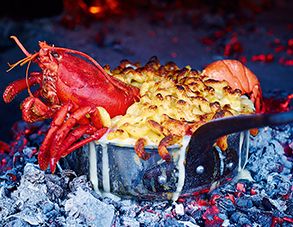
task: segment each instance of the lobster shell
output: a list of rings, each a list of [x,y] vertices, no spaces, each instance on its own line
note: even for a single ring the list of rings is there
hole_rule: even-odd
[[[244,65],[240,61],[227,59],[228,60],[222,60],[216,61],[208,65],[204,70],[204,74],[208,76],[209,78],[221,81],[223,80],[227,81],[229,85],[234,89],[240,89],[243,94],[247,94],[255,105],[256,112],[262,112],[262,91],[260,85],[260,83],[255,74]]]

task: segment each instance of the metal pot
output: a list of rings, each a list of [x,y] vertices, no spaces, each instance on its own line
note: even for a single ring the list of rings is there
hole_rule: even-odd
[[[212,147],[211,151],[203,153],[193,154],[194,159],[192,163],[192,168],[186,165],[185,155],[189,145],[190,137],[184,137],[182,146],[177,145],[167,148],[173,157],[170,163],[163,161],[159,155],[156,147],[152,146],[148,146],[144,149],[151,154],[151,158],[145,161],[140,159],[135,153],[133,145],[118,144],[102,139],[94,143],[93,142],[67,156],[63,162],[62,166],[73,169],[79,174],[87,174],[97,192],[109,193],[126,198],[166,200],[176,200],[180,195],[211,187],[236,173],[239,169],[243,168],[248,155],[249,139],[249,132],[233,133],[228,136],[228,148],[224,153],[216,146]],[[187,172],[191,169],[194,172]]]
[[[271,114],[257,114],[223,118],[208,122],[197,129],[193,134],[189,142],[189,137],[184,137],[183,142],[183,146],[177,146],[169,147],[169,151],[173,158],[171,162],[167,163],[161,159],[157,151],[156,147],[146,147],[146,151],[151,154],[151,158],[145,161],[139,159],[131,145],[114,144],[113,142],[102,139],[96,143],[91,143],[83,148],[83,149],[73,153],[65,159],[65,166],[71,168],[81,174],[88,174],[96,191],[102,191],[124,197],[128,197],[147,200],[154,199],[160,200],[171,199],[175,201],[181,194],[188,194],[203,189],[207,189],[212,187],[225,180],[227,177],[232,176],[245,167],[248,158],[249,140],[250,133],[245,130],[267,126],[277,126],[293,122],[293,111]],[[223,152],[216,146],[214,146],[215,140],[224,135],[228,135],[228,149]]]

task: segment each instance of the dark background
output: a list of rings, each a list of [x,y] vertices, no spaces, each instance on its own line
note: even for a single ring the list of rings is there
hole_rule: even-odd
[[[108,12],[98,17],[89,16],[79,12],[82,19],[81,21],[74,21],[76,14],[65,13],[63,1],[54,0],[48,1],[21,1],[12,0],[0,2],[0,91],[2,95],[6,86],[12,81],[25,77],[25,67],[18,67],[7,73],[7,62],[13,63],[23,58],[23,54],[9,38],[10,35],[16,35],[22,42],[29,52],[38,51],[38,41],[45,41],[52,44],[82,51],[93,57],[103,65],[108,63],[113,69],[123,58],[144,63],[153,56],[158,56],[162,64],[172,60],[182,67],[188,65],[201,70],[208,64],[216,60],[226,58],[246,59],[245,64],[258,76],[265,95],[271,95],[273,91],[278,95],[285,95],[293,92],[293,71],[292,66],[282,64],[280,59],[292,60],[292,54],[288,53],[288,41],[293,38],[293,16],[293,1],[251,1],[247,0],[237,1],[144,1],[124,1],[121,5],[121,12]],[[0,140],[9,141],[11,137],[10,130],[15,121],[21,120],[20,103],[28,95],[26,90],[10,104],[5,104],[1,97],[0,104]],[[230,42],[235,34],[243,49],[241,53],[235,52],[228,56],[224,55],[224,48]],[[270,62],[252,61],[252,56],[270,53],[274,55],[274,60]],[[276,53],[273,44],[277,38],[287,49]],[[214,33],[218,31],[226,31],[224,36],[215,38]],[[214,43],[208,45],[202,40],[207,37],[212,38]],[[30,68],[30,72],[40,70],[35,65]],[[84,1],[85,5],[90,5],[92,1]]]

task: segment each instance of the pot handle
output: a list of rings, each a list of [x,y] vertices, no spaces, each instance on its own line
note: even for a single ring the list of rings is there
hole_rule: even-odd
[[[219,169],[219,154],[213,146],[217,139],[225,135],[239,132],[254,128],[259,128],[267,126],[277,126],[293,122],[293,111],[273,114],[262,114],[242,115],[218,119],[208,122],[197,129],[192,136],[188,146],[186,155],[185,178],[184,191],[187,191],[193,188],[196,188],[200,185],[206,183],[204,179],[213,177],[213,180],[217,180],[220,176],[218,176]],[[218,164],[211,169],[211,163]],[[231,151],[235,157],[234,151]]]

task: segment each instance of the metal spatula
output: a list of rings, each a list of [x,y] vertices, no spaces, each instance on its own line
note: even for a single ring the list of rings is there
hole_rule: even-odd
[[[273,114],[264,114],[242,115],[234,117],[225,118],[214,120],[203,125],[196,130],[192,136],[187,149],[185,163],[185,178],[183,187],[181,192],[184,193],[192,192],[201,188],[205,188],[214,182],[224,178],[234,172],[239,163],[238,149],[239,145],[240,132],[254,128],[259,128],[267,126],[276,126],[293,122],[293,111],[288,112]],[[166,172],[168,181],[175,183],[178,179],[178,168],[173,164],[163,163],[146,171],[145,175],[152,176],[154,183],[159,185],[161,183],[156,181],[161,177],[158,175],[164,171]],[[224,152],[222,152],[214,146],[216,140],[225,135],[229,135],[228,149]],[[164,192],[164,184],[161,188]],[[170,191],[176,191],[175,187]],[[170,185],[168,185],[169,191],[170,189]],[[152,190],[149,187],[148,190]],[[237,142],[238,144],[234,146]]]
[[[187,191],[205,184],[210,183],[209,181],[218,179],[228,174],[234,170],[238,163],[235,163],[239,158],[234,156],[239,154],[232,150],[227,149],[227,153],[223,152],[226,156],[223,160],[222,166],[220,164],[220,158],[218,152],[213,147],[217,139],[225,135],[232,134],[254,128],[261,128],[267,126],[277,126],[293,122],[293,111],[288,112],[271,114],[264,114],[242,115],[234,117],[225,118],[214,120],[203,125],[194,132],[190,141],[186,156],[185,177],[185,182],[183,191]],[[211,163],[213,163],[213,168],[211,168]],[[222,167],[222,170],[218,169]]]

